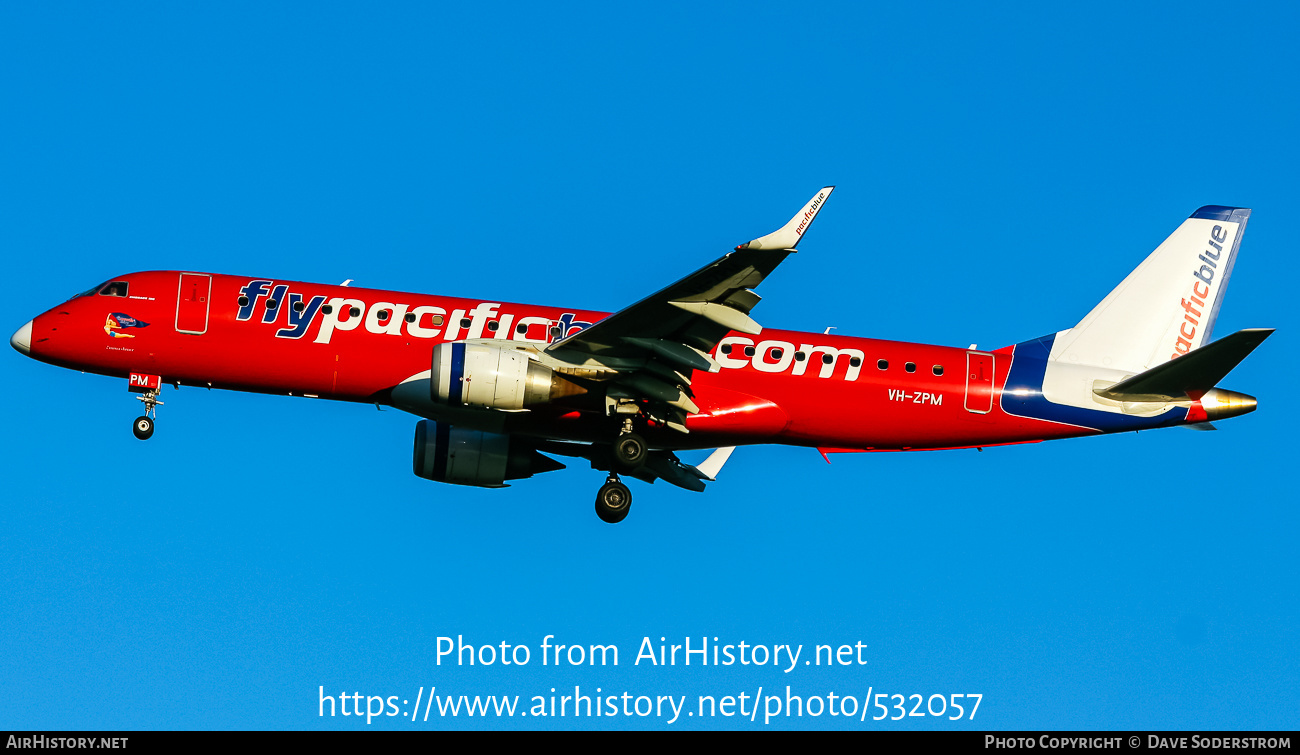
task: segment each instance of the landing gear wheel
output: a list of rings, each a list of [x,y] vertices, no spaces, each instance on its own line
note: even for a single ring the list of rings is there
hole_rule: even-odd
[[[622,521],[628,515],[632,498],[631,493],[627,486],[617,481],[609,481],[600,488],[596,497],[595,510],[600,519],[606,523],[615,524]]]
[[[140,416],[133,422],[133,432],[136,438],[140,440],[148,440],[152,435],[154,431],[154,421],[150,418],[146,416]]]
[[[156,416],[156,407],[165,403],[158,400],[159,388],[146,390],[136,398],[145,404],[145,415],[136,418],[133,424],[133,433],[138,440],[148,440],[154,432],[154,416]]]
[[[647,448],[645,440],[635,433],[628,432],[619,436],[614,444],[614,454],[617,464],[625,471],[634,471],[644,464],[647,453]]]

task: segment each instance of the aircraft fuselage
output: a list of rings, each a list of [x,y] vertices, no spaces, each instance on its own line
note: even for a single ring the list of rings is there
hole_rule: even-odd
[[[559,404],[521,412],[446,407],[418,392],[399,388],[429,369],[434,345],[463,340],[539,349],[608,316],[602,312],[217,274],[158,271],[127,274],[39,315],[31,322],[29,356],[52,364],[122,378],[134,372],[161,376],[163,383],[393,405],[419,415],[497,431],[596,442],[609,438],[608,421],[602,414]],[[687,417],[688,434],[652,427],[645,433],[653,446],[665,448],[701,448],[754,443],[780,443],[843,451],[937,449],[1026,442],[1098,433],[1107,429],[1144,429],[1188,421],[1186,406],[1149,417],[1126,417],[1122,427],[1035,415],[1023,406],[1041,397],[1041,382],[1034,386],[1032,362],[1047,357],[1013,346],[989,352],[939,346],[766,328],[759,335],[731,332],[709,353],[721,366],[717,372],[696,371],[691,388],[700,411]],[[1009,375],[1017,394],[1007,395]]]

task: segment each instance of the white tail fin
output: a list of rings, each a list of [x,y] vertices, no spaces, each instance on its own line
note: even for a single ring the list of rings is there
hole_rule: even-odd
[[[1058,335],[1052,350],[1052,361],[1104,367],[1137,374],[1208,343],[1250,213],[1250,209],[1206,205],[1195,212],[1075,327]]]

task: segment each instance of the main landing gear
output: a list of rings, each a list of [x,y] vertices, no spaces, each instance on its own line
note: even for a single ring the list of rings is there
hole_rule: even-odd
[[[616,474],[611,473],[606,482],[599,490],[595,502],[595,510],[600,519],[606,523],[615,524],[622,521],[628,515],[632,498],[629,488],[621,482]]]
[[[648,450],[645,440],[633,431],[633,422],[631,418],[624,418],[621,432],[615,442],[613,447],[616,466],[626,473],[637,471],[645,462]]]
[[[133,423],[133,433],[138,440],[147,440],[153,435],[156,415],[156,407],[164,403],[157,398],[161,390],[156,388],[145,391],[136,398],[145,404],[145,414],[135,419]]]
[[[595,504],[596,513],[602,521],[613,524],[621,521],[629,514],[632,497],[631,492],[619,479],[618,472],[634,474],[645,464],[648,453],[646,441],[634,431],[633,418],[625,417],[622,422],[621,431],[613,444],[613,465],[606,482],[598,491]]]

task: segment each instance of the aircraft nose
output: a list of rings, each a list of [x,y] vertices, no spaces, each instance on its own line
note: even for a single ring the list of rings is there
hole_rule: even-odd
[[[26,355],[30,354],[32,328],[33,324],[32,321],[28,321],[12,335],[10,340],[11,346],[20,352]]]

